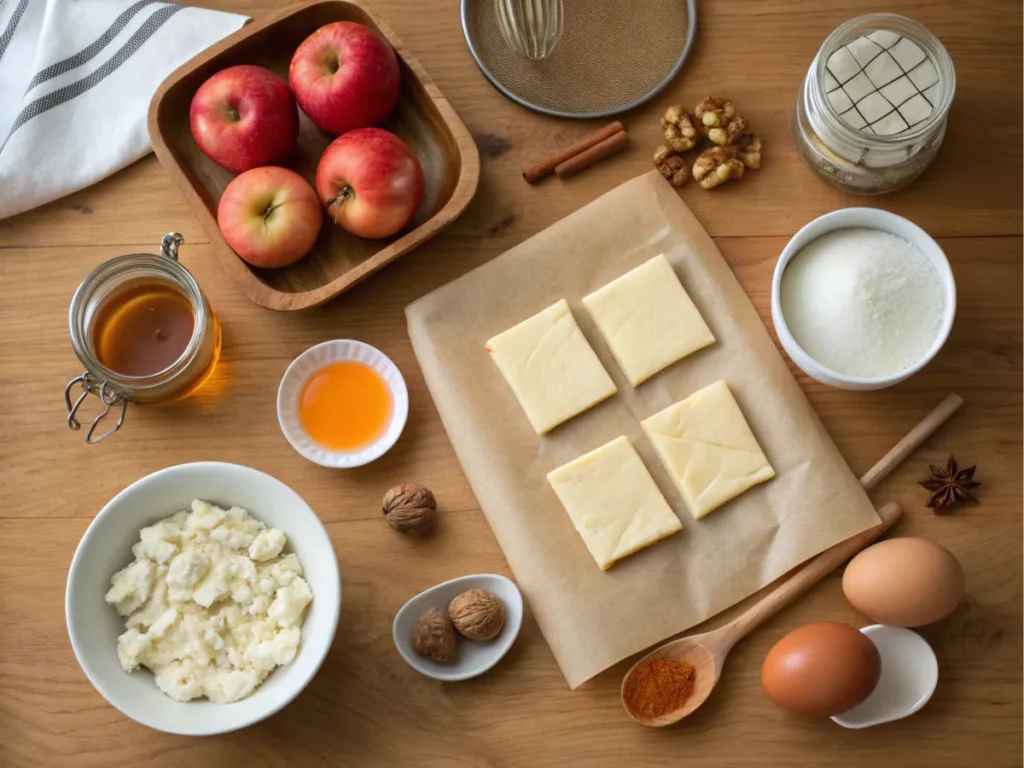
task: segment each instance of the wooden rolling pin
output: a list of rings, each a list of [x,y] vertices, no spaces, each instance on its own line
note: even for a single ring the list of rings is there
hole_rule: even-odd
[[[954,414],[963,405],[963,400],[956,393],[951,393],[901,440],[874,466],[860,478],[860,483],[869,493]]]

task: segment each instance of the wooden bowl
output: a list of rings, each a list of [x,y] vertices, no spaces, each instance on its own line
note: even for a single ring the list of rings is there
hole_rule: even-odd
[[[480,174],[477,146],[460,119],[416,59],[409,55],[394,32],[360,0],[320,0],[293,6],[248,25],[195,57],[170,75],[155,93],[149,111],[149,129],[155,152],[188,201],[212,243],[225,270],[252,301],[273,310],[296,310],[323,304],[433,236],[462,213],[474,195]],[[368,241],[347,233],[325,217],[319,238],[310,253],[296,264],[275,270],[253,268],[236,255],[221,235],[215,217],[221,193],[234,176],[204,155],[191,136],[188,110],[195,92],[214,72],[243,62],[263,66],[286,79],[293,51],[311,33],[325,24],[343,20],[359,22],[379,32],[396,49],[402,76],[399,103],[381,126],[401,137],[418,157],[425,176],[425,196],[411,224],[395,237]],[[334,137],[320,130],[301,112],[298,146],[286,165],[313,184],[319,158]]]

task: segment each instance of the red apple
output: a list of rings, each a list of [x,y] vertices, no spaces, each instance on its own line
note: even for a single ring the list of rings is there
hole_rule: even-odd
[[[246,171],[231,181],[222,194],[217,213],[218,226],[230,246],[244,260],[256,267],[275,268],[286,266],[299,260],[310,250],[318,237],[323,215],[316,192],[300,175],[285,168],[269,166]]]
[[[294,149],[298,133],[298,114],[295,101],[286,83],[267,69],[252,65],[238,65],[218,72],[202,84],[192,100],[189,117],[192,136],[201,150],[217,164],[235,173],[284,161]]]
[[[419,161],[403,141],[390,132],[377,128],[363,128],[348,132],[333,141],[321,156],[316,175],[316,189],[331,218],[345,230],[363,238],[383,238],[395,234],[411,220],[423,197],[424,180]]]
[[[290,64],[289,81],[299,105],[315,124],[326,132],[338,134],[379,123],[389,114],[398,100],[400,76],[397,58],[389,43],[374,31],[358,23],[343,21],[323,26],[303,41],[296,50]]]

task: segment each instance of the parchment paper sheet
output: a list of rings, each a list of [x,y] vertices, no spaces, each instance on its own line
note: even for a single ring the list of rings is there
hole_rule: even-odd
[[[570,686],[574,688],[624,658],[723,611],[812,556],[880,521],[872,505],[786,366],[744,292],[714,244],[674,190],[656,171],[629,181],[485,265],[411,304],[406,311],[412,344],[449,437],[493,531]],[[727,381],[777,475],[697,522],[691,517],[638,422],[721,377]],[[594,562],[545,478],[548,471],[624,433],[633,442],[685,529],[603,572]],[[516,399],[484,349],[485,340],[564,297],[620,393],[541,437],[536,436]],[[580,298],[659,253],[665,253],[716,337],[716,343],[684,359],[634,389],[624,378]]]

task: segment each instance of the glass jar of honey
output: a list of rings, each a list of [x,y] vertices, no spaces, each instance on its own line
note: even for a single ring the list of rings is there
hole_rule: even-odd
[[[65,392],[69,428],[77,431],[81,426],[76,413],[91,393],[100,398],[102,409],[86,433],[86,442],[96,443],[111,435],[123,425],[128,403],[149,404],[177,401],[196,391],[210,376],[220,355],[221,333],[218,318],[190,272],[178,262],[178,248],[184,240],[179,233],[164,236],[159,254],[131,254],[113,258],[93,270],[79,286],[72,300],[69,315],[71,342],[86,371],[68,383]],[[96,436],[98,424],[113,411],[118,414],[115,424]],[[73,402],[74,386],[80,385],[81,391]]]

